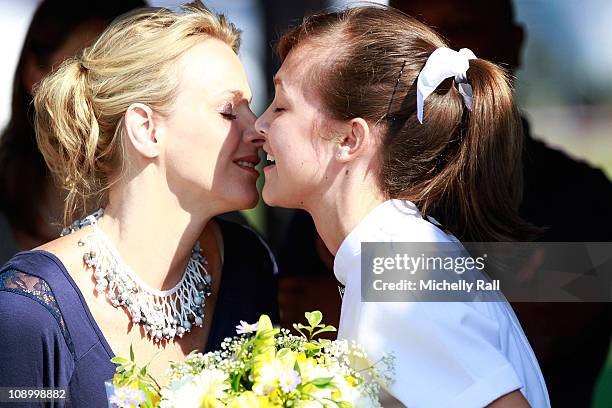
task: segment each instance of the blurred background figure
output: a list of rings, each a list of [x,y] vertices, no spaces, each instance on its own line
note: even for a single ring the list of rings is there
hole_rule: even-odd
[[[109,22],[118,16],[134,8],[144,6],[145,2],[138,0],[110,0],[91,2],[85,6],[62,0],[47,0],[40,3],[30,23],[14,75],[10,119],[0,138],[0,263],[4,263],[18,250],[30,249],[55,238],[59,235],[64,193],[55,187],[42,157],[37,148],[33,126],[32,93],[37,83],[53,69],[57,67],[67,58],[76,54],[98,36]]]

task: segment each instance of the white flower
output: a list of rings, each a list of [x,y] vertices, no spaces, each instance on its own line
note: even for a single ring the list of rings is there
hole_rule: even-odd
[[[258,328],[258,322],[254,323],[255,324],[250,324],[245,321],[241,320],[239,325],[236,326],[236,330],[237,334],[247,334],[256,332]]]
[[[285,393],[289,393],[293,391],[300,383],[301,385],[301,380],[300,376],[298,372],[294,370],[284,370],[279,374],[279,378],[278,378],[281,390]]]
[[[127,387],[114,387],[113,395],[110,397],[109,402],[115,407],[124,408],[137,407],[145,401],[145,396],[143,391],[126,386]]]
[[[205,399],[222,399],[227,397],[226,391],[230,386],[225,382],[229,375],[220,370],[212,369],[206,369],[196,375],[187,375],[179,379],[173,381],[165,388],[161,390],[162,400],[159,407],[166,408],[175,407],[196,408],[200,407]]]
[[[160,392],[162,399],[160,403],[160,407],[165,408],[170,408],[184,404],[188,404],[184,406],[194,406],[194,399],[192,395],[190,395],[194,387],[194,379],[193,375],[186,375],[178,379],[173,380],[164,388],[162,388]]]
[[[260,396],[264,396],[267,395],[274,390],[274,387],[262,383],[258,383],[253,386],[253,391],[256,395]]]

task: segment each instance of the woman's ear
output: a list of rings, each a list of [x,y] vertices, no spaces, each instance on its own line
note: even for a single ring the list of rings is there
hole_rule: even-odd
[[[353,118],[344,130],[343,138],[337,147],[336,158],[339,161],[344,163],[352,161],[355,158],[363,154],[369,144],[371,134],[369,125],[363,118]]]
[[[160,145],[156,137],[156,129],[153,110],[147,105],[140,103],[134,103],[129,106],[125,114],[124,119],[128,137],[133,147],[144,156],[148,158],[156,158],[160,153]]]

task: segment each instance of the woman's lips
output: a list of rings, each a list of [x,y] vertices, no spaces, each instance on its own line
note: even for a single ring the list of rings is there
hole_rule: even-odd
[[[267,153],[266,158],[266,164],[264,168],[264,172],[274,167],[275,167],[275,158],[269,153]]]
[[[242,157],[234,161],[235,164],[242,169],[250,173],[259,176],[259,171],[255,168],[260,161],[259,156],[255,155],[248,156]]]

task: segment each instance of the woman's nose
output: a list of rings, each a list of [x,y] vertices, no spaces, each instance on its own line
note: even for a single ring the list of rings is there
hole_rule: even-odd
[[[265,139],[267,135],[267,127],[268,129],[266,117],[267,111],[267,109],[260,117],[256,119],[255,124],[254,126],[257,133],[258,134]]]
[[[259,148],[260,147],[264,144],[265,140],[265,139],[260,133],[256,131],[254,126],[252,124],[249,128],[245,129],[243,136],[245,142],[252,144]]]

